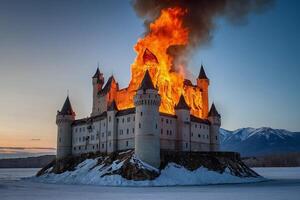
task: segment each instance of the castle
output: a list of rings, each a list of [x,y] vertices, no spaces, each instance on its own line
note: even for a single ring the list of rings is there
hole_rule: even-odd
[[[92,112],[90,117],[76,120],[75,115],[68,96],[61,110],[57,112],[56,123],[58,127],[57,138],[57,160],[72,155],[78,155],[90,152],[97,152],[110,153],[123,150],[134,149],[136,156],[145,162],[155,167],[159,167],[160,163],[160,150],[177,151],[190,151],[194,152],[205,151],[219,151],[219,130],[221,123],[221,116],[217,111],[213,103],[209,110],[208,89],[209,81],[202,65],[197,80],[197,85],[194,85],[188,80],[184,82],[190,87],[195,88],[201,92],[203,117],[198,117],[190,113],[190,108],[182,94],[174,108],[176,114],[169,114],[158,111],[161,104],[161,96],[152,81],[151,76],[148,70],[145,71],[144,77],[135,93],[133,99],[134,107],[119,110],[116,98],[116,94],[119,90],[118,84],[112,75],[105,84],[103,75],[98,68],[92,79],[93,89],[93,105]]]

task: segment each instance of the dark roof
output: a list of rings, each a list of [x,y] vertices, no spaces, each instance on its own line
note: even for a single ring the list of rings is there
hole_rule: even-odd
[[[208,79],[204,70],[204,68],[202,64],[201,66],[200,72],[198,78],[199,79]]]
[[[73,125],[78,125],[90,123],[94,121],[98,121],[104,119],[106,116],[107,118],[107,112],[104,112],[100,114],[95,116],[84,118],[75,120],[72,124]]]
[[[127,109],[121,110],[117,112],[116,116],[121,116],[130,114],[134,114],[135,112],[135,108],[129,108]]]
[[[98,78],[100,74],[100,71],[98,67],[93,77],[94,78]]]
[[[160,116],[168,117],[173,118],[177,118],[177,116],[173,114],[164,113],[160,112],[160,114],[159,112]]]
[[[138,90],[154,89],[156,89],[154,86],[152,81],[148,70],[146,70],[144,77],[142,81]]]
[[[178,109],[183,109],[190,110],[190,108],[187,104],[185,100],[183,95],[181,95],[178,103],[175,107],[176,111]]]
[[[73,111],[70,101],[68,95],[67,97],[60,112],[58,113],[61,115],[74,115],[75,113]]]
[[[149,62],[153,62],[158,64],[158,61],[156,57],[150,50],[146,48],[143,55],[143,62],[145,63]]]
[[[216,109],[214,103],[213,103],[208,114],[209,118],[211,116],[212,117],[216,117],[214,116],[218,117],[221,117],[217,110]]]
[[[191,122],[202,123],[206,124],[210,124],[210,122],[208,120],[196,117],[197,116],[190,115],[190,118]]]
[[[115,81],[114,77],[112,75],[108,80],[106,84],[102,90],[98,92],[101,94],[106,94],[110,91],[111,87],[113,81]]]
[[[109,105],[107,110],[110,111],[112,111],[116,110],[117,112],[118,109],[115,101],[114,99],[110,105]]]

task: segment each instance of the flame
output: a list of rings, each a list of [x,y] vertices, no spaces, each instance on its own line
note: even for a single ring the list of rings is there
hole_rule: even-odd
[[[159,111],[164,113],[175,114],[174,106],[178,103],[181,94],[183,94],[187,103],[191,108],[191,114],[203,118],[202,107],[202,98],[200,89],[189,82],[191,84],[185,84],[185,82],[183,70],[176,72],[172,70],[173,57],[167,53],[168,47],[175,45],[186,45],[188,41],[189,31],[183,24],[183,18],[187,11],[179,7],[163,9],[159,17],[152,23],[150,25],[148,34],[144,38],[140,38],[134,48],[137,54],[137,56],[131,67],[131,80],[128,87],[117,92],[117,99],[116,99],[119,109],[124,109],[134,107],[133,102],[133,97],[141,82],[144,76],[145,71],[149,70],[153,83],[157,87],[162,100]],[[178,66],[179,69],[183,69],[183,66]]]

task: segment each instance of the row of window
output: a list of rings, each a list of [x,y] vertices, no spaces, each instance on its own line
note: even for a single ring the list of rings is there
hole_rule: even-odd
[[[95,150],[95,149],[98,150],[99,149],[99,145],[97,143],[96,145],[92,145],[92,149]],[[80,145],[77,149],[77,147],[73,147],[73,149],[74,151],[79,150],[83,149],[82,148],[81,147]],[[105,147],[105,143],[102,143],[101,146],[102,149],[106,148]],[[129,145],[129,141],[126,141],[125,144],[127,148]],[[87,146],[84,146],[83,150],[84,149],[85,150],[87,150]],[[111,140],[109,143],[109,147],[111,147]]]
[[[195,124],[194,127],[197,128],[199,127],[201,129],[209,129],[209,126],[207,125],[203,125],[199,124],[201,125]]]
[[[166,130],[166,135],[170,135],[171,137],[172,133],[172,130]],[[162,128],[161,130],[161,135],[163,135],[163,131],[164,132]]]
[[[118,131],[119,135],[123,135],[123,129],[121,129]],[[126,129],[126,134],[128,135],[130,131],[129,129]],[[136,129],[132,128],[132,134],[134,134],[135,130]]]
[[[165,121],[167,125],[169,123],[172,124],[172,120],[170,118],[170,120],[166,118]],[[161,118],[161,122],[163,123],[164,122],[164,118]]]

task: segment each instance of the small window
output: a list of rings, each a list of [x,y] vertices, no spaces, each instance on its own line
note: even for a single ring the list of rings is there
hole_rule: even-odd
[[[139,123],[139,128],[141,128],[141,123]]]
[[[215,136],[216,140],[218,140],[217,136]]]
[[[109,142],[109,147],[111,147],[111,142]]]
[[[201,136],[202,135],[198,134],[198,137],[201,138]]]
[[[127,140],[126,142],[126,146],[128,147],[129,146],[129,142]]]
[[[130,122],[130,117],[127,117],[127,122]]]
[[[143,112],[141,112],[140,114],[142,117],[143,113]]]
[[[169,130],[167,130],[167,135],[169,135]]]
[[[161,134],[163,134],[163,129],[161,129]]]
[[[79,150],[81,150],[81,147],[79,145]]]
[[[156,128],[157,130],[158,126],[156,123]]]
[[[76,147],[74,147],[74,152],[76,149]]]
[[[102,150],[104,147],[104,143],[102,143]]]
[[[122,118],[122,122],[123,124],[125,120],[123,119],[125,118]]]
[[[129,134],[129,129],[128,130],[127,128],[126,133]]]
[[[111,122],[111,116],[109,116],[109,122]]]
[[[169,121],[167,118],[166,121],[167,125]]]
[[[188,148],[188,143],[186,143],[186,148]]]
[[[132,128],[132,132],[134,135],[135,130],[136,129]]]

